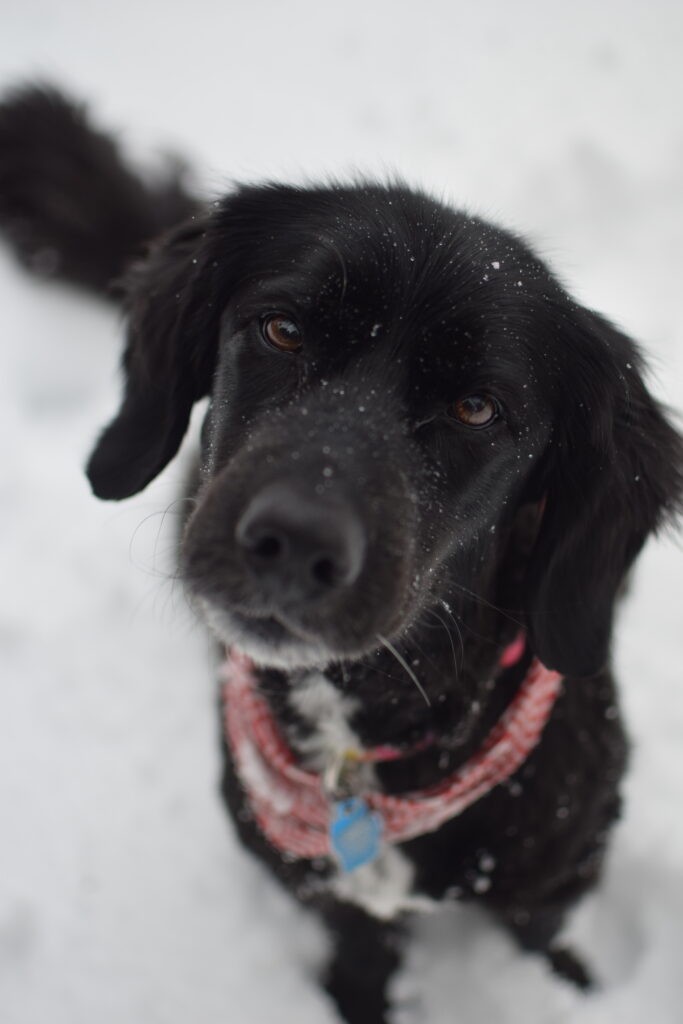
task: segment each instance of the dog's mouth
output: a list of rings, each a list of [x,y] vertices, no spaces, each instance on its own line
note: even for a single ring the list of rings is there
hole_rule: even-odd
[[[233,609],[229,614],[234,621],[236,627],[252,635],[254,639],[275,644],[289,642],[293,640],[306,641],[304,637],[298,635],[295,629],[284,623],[277,615],[268,613],[258,614],[249,614]]]
[[[323,668],[340,655],[321,636],[307,633],[272,613],[248,613],[233,608],[229,610],[206,598],[199,598],[198,603],[204,619],[223,645],[228,648],[237,648],[258,664],[269,667],[285,669],[302,668]]]

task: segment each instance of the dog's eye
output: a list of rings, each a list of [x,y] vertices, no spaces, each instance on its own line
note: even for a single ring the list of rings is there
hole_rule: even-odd
[[[294,352],[302,347],[303,341],[300,329],[294,321],[283,315],[273,314],[262,319],[261,329],[264,339],[272,346],[281,351]]]
[[[479,428],[487,426],[499,417],[499,408],[497,402],[489,396],[483,395],[470,395],[451,404],[447,411],[449,416],[470,427]]]

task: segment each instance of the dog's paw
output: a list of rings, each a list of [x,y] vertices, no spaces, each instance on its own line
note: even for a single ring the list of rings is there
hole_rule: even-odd
[[[565,947],[550,948],[546,955],[554,973],[583,991],[588,991],[596,987],[595,981],[591,973],[581,959],[571,948]]]

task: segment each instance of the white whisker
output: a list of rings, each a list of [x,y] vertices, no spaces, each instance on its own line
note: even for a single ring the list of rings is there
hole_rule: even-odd
[[[395,658],[408,674],[414,683],[416,687],[428,706],[431,707],[431,700],[411,668],[406,661],[389,641],[384,637],[377,633],[377,638],[380,642]]]

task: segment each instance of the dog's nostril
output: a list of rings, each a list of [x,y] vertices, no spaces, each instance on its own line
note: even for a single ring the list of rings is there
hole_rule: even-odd
[[[321,557],[314,561],[310,567],[311,575],[316,582],[326,587],[334,586],[338,581],[340,574],[332,558],[326,557]]]
[[[281,538],[273,534],[263,536],[255,543],[250,546],[251,553],[258,558],[267,561],[273,562],[279,559],[283,555],[285,546]]]

